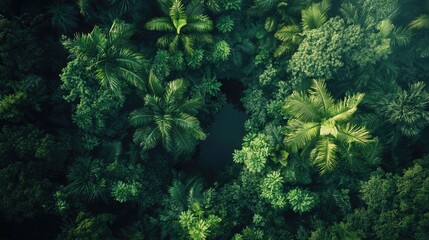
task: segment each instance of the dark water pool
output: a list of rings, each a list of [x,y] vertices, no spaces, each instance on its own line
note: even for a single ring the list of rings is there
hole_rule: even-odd
[[[215,171],[220,171],[228,164],[232,162],[232,154],[234,150],[240,148],[242,139],[245,132],[244,129],[244,121],[248,118],[244,112],[240,111],[231,104],[228,104],[220,110],[209,130],[209,134],[206,140],[200,144],[201,149],[200,154],[199,165],[203,168],[209,169]]]

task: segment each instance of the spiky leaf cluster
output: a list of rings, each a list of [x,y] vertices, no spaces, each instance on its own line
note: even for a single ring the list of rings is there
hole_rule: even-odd
[[[364,94],[358,94],[345,97],[343,100],[335,101],[327,90],[324,80],[313,80],[312,88],[307,93],[294,92],[285,100],[284,109],[285,113],[290,117],[287,127],[287,133],[284,141],[286,145],[291,151],[295,152],[300,149],[304,149],[304,153],[310,152],[310,158],[314,164],[318,167],[321,173],[332,171],[337,163],[337,157],[343,151],[339,151],[339,147],[343,146],[350,150],[350,147],[354,144],[366,144],[370,142],[370,136],[367,130],[363,127],[355,125],[351,123],[352,117],[357,110],[358,104],[362,101]]]
[[[316,197],[314,193],[309,192],[308,190],[304,190],[299,188],[297,188],[290,190],[287,194],[287,199],[291,206],[294,212],[301,213],[307,212],[309,211],[316,205],[317,201],[317,195]]]
[[[266,199],[276,208],[283,208],[286,204],[286,197],[282,189],[284,180],[279,171],[275,171],[268,174],[267,175],[263,180],[261,186],[261,197],[265,198]]]
[[[145,107],[132,112],[129,119],[131,124],[138,129],[134,135],[134,141],[138,144],[145,150],[153,148],[160,142],[165,149],[169,152],[179,153],[188,152],[192,150],[197,140],[203,140],[206,136],[199,124],[198,119],[194,116],[201,105],[202,101],[199,97],[188,99],[185,94],[187,89],[187,83],[182,79],[177,79],[170,82],[165,86],[162,85],[155,75],[151,72],[149,78],[149,82],[148,86],[149,92],[145,97]]]

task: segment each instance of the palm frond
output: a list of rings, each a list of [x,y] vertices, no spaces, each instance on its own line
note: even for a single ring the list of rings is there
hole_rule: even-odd
[[[135,110],[134,111],[130,113],[130,115],[129,120],[131,125],[135,127],[140,126],[144,126],[150,122],[154,121],[154,116],[152,111],[151,111],[147,108],[143,108]]]
[[[277,58],[287,53],[289,54],[293,54],[297,48],[297,46],[286,43],[282,43],[274,50],[273,55],[276,59]]]
[[[159,97],[161,97],[164,91],[162,86],[158,79],[153,72],[153,70],[150,70],[148,82],[148,88],[151,93]]]
[[[397,27],[392,32],[391,37],[393,45],[402,46],[406,46],[410,43],[412,34],[409,28]]]
[[[111,40],[114,44],[118,44],[128,40],[134,33],[134,28],[131,24],[127,24],[118,20],[119,19],[115,19],[112,24],[109,30],[109,34],[108,35]]]
[[[120,141],[113,141],[115,142],[110,142],[103,144],[102,150],[102,154],[101,155],[103,160],[111,162],[119,160],[119,158],[122,153],[122,145]]]
[[[323,0],[322,2],[313,4],[308,8],[304,10],[302,10],[302,25],[304,30],[309,30],[318,28],[322,26],[328,19],[327,12],[329,11],[330,7],[330,1],[328,0]]]
[[[121,15],[126,13],[134,8],[135,4],[135,0],[109,0],[114,7],[118,9]]]
[[[190,16],[188,19],[187,24],[185,28],[183,28],[183,31],[188,31],[200,33],[208,32],[212,30],[213,30],[213,22],[206,16],[202,15],[198,15],[196,16]]]
[[[165,17],[159,17],[157,18],[151,19],[150,21],[145,24],[146,29],[150,30],[161,31],[171,32],[175,32],[175,27],[172,23],[170,19]]]
[[[349,123],[344,126],[339,125],[338,130],[338,139],[345,142],[352,143],[358,143],[365,144],[370,142],[371,141],[371,137],[369,133],[365,128],[366,127],[359,127],[355,125]]]
[[[422,15],[413,20],[409,25],[410,28],[414,29],[418,29],[429,28],[429,14],[425,15]]]
[[[331,121],[338,122],[345,121],[349,120],[352,115],[357,111],[357,107],[362,100],[364,96],[364,94],[360,93],[357,94],[352,96],[348,96],[343,100],[335,104],[331,107],[329,111],[331,116],[327,121]]]
[[[334,100],[330,94],[327,90],[326,84],[324,80],[313,80],[312,87],[311,85],[311,89],[309,92],[311,96],[312,96],[314,101],[313,102],[320,106],[323,110],[324,113],[328,113],[328,109],[334,104]]]
[[[179,46],[179,41],[181,37],[180,36],[182,35],[176,35],[175,38],[174,36],[168,46],[169,50],[170,51],[172,52],[177,50]]]
[[[333,170],[337,162],[336,155],[337,146],[334,142],[334,140],[330,137],[323,137],[317,141],[316,146],[311,153],[311,158],[313,159],[313,163],[318,167],[321,174],[323,174]]]
[[[175,33],[174,35],[172,34],[166,34],[168,35],[161,36],[161,37],[157,39],[157,45],[164,48],[168,47],[174,39],[178,37]]]
[[[182,28],[187,25],[187,18],[186,14],[184,10],[184,7],[181,1],[182,0],[173,0],[173,3],[171,7],[170,8],[169,15],[172,22],[176,30],[176,34],[180,34],[181,28]]]
[[[77,27],[78,14],[80,14],[78,12],[73,5],[65,3],[58,3],[54,4],[50,7],[48,12],[51,16],[51,22],[53,26],[61,29],[63,33],[68,33],[72,31],[73,29]]]
[[[294,119],[289,121],[287,129],[289,131],[285,139],[285,144],[291,148],[294,151],[303,147],[310,143],[311,141],[319,135],[320,129],[320,124],[316,122],[304,122]]]
[[[296,36],[296,35],[301,33],[302,32],[301,28],[297,25],[287,25],[289,26],[284,26],[279,30],[275,33],[274,37],[279,40],[285,42],[289,42],[287,41],[294,42],[295,42]]]
[[[295,117],[303,121],[316,121],[320,119],[320,115],[319,110],[317,107],[311,100],[307,95],[294,91],[290,96],[286,98],[283,109],[284,109],[286,113]]]
[[[134,135],[134,141],[139,144],[144,149],[142,150],[147,150],[155,147],[156,145],[160,140],[162,136],[158,128],[140,128],[139,130],[138,128]]]
[[[197,118],[188,114],[184,113],[180,113],[178,118],[174,119],[175,124],[181,128],[189,132],[194,137],[199,140],[204,140],[206,136],[199,124],[199,122]]]
[[[361,15],[357,7],[351,3],[343,3],[340,8],[340,12],[343,17],[349,21],[354,24],[358,24],[362,22]]]
[[[168,83],[166,88],[165,95],[166,100],[169,101],[169,99],[176,99],[181,98],[187,89],[187,85],[185,81],[182,79],[176,79]]]
[[[97,67],[96,74],[97,78],[100,80],[101,84],[111,90],[114,94],[119,95],[121,94],[121,91],[120,82],[118,78],[115,74],[110,71],[113,66],[108,62],[104,62],[98,69]]]
[[[175,148],[176,146],[175,152],[180,153],[189,151],[193,149],[195,141],[191,138],[189,134],[181,128],[173,128],[172,131],[172,133],[174,137],[175,143]]]
[[[173,128],[173,117],[169,114],[165,114],[161,115],[155,115],[154,117],[154,121],[161,135],[161,137],[162,143],[165,149],[170,150],[172,149],[172,141],[170,133],[172,128]]]
[[[192,55],[194,51],[193,45],[194,45],[193,39],[191,37],[184,35],[182,35],[182,39],[181,37],[182,43],[186,53],[190,55]]]
[[[178,109],[182,112],[186,113],[195,114],[199,108],[203,105],[203,101],[202,98],[198,97],[197,97],[185,101],[182,105],[178,106]]]

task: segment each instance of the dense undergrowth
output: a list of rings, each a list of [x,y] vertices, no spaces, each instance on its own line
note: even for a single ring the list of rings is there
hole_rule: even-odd
[[[2,239],[328,239],[428,239],[429,219],[429,94],[427,84],[429,80],[429,1],[413,0],[343,0],[339,1],[285,0],[61,0],[22,1],[2,0],[0,4],[0,204]],[[216,115],[228,101],[248,116],[241,146],[234,151],[228,164],[210,176],[200,162],[200,145],[206,138]],[[245,89],[241,93],[224,87],[236,84]]]

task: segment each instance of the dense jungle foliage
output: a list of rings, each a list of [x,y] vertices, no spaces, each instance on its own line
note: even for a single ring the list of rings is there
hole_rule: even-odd
[[[228,239],[241,240],[276,239],[314,240],[337,239],[429,239],[429,86],[429,0],[20,0],[0,0],[0,239],[86,239],[90,240],[129,239]],[[212,158],[210,164],[201,160],[208,145],[220,152],[230,148],[220,159]],[[223,130],[213,127],[218,119],[236,111],[242,121],[218,121]],[[232,141],[234,130],[242,131],[237,146]]]

